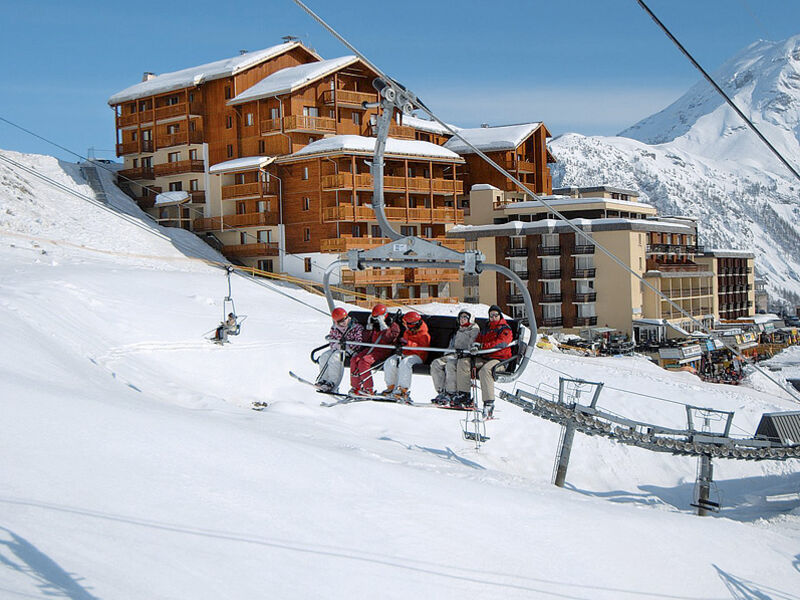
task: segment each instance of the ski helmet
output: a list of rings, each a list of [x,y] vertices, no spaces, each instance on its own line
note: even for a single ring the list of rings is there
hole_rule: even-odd
[[[457,318],[460,320],[461,315],[466,315],[468,318],[468,324],[472,324],[476,321],[475,320],[474,316],[468,311],[464,309],[463,309],[458,313]]]
[[[422,319],[421,315],[415,311],[409,311],[403,315],[403,320],[409,328],[415,328],[421,323]]]
[[[371,316],[374,317],[382,316],[386,315],[387,311],[387,307],[383,304],[378,303],[374,306],[371,312]]]
[[[348,317],[348,313],[344,308],[338,307],[332,311],[331,316],[335,322],[339,322]]]

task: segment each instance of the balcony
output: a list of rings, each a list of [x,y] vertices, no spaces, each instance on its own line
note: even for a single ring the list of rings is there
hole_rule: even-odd
[[[463,223],[463,211],[455,208],[418,208],[386,207],[385,212],[387,219],[394,221],[430,223]],[[355,206],[351,204],[342,204],[338,206],[323,208],[323,220],[327,222],[346,221],[350,222],[357,221],[375,221],[376,217],[370,205]]]
[[[545,327],[561,327],[563,322],[563,317],[544,317],[542,321],[541,325]]]
[[[390,238],[372,237],[360,237],[344,236],[337,238],[328,238],[320,240],[320,251],[330,253],[342,253],[352,249],[369,249],[381,246],[390,243]],[[460,239],[432,238],[427,238],[429,241],[441,243],[442,246],[450,248],[459,252],[464,252],[465,245],[465,241]]]
[[[539,245],[537,249],[539,256],[556,256],[560,255],[561,251],[560,246],[547,246]]]
[[[560,269],[553,269],[551,270],[543,270],[540,275],[540,279],[545,280],[556,279],[560,279],[562,273]]]
[[[529,278],[529,272],[527,271],[514,271],[514,272],[518,277],[524,281],[528,280]]]
[[[524,300],[522,295],[520,294],[512,294],[507,297],[507,304],[524,304]]]
[[[551,293],[549,294],[542,294],[540,301],[542,303],[549,303],[553,304],[562,302],[562,293]]]
[[[249,183],[222,186],[222,200],[233,199],[237,199],[251,197],[260,197],[273,196],[277,195],[277,185],[272,182],[253,182]]]
[[[155,179],[153,167],[141,167],[121,170],[117,173],[121,177],[136,180],[151,180]]]
[[[447,269],[421,268],[419,269],[411,269],[406,272],[405,283],[429,283],[450,282],[459,281],[461,277],[461,272],[457,269]]]
[[[412,177],[408,178],[395,176],[384,176],[384,186],[387,191],[393,191],[448,195],[463,193],[463,182],[444,179]],[[322,188],[327,191],[360,189],[365,190],[373,190],[372,175],[366,174],[337,173],[337,174],[323,176],[321,180]]]
[[[371,285],[388,285],[402,283],[405,281],[403,269],[367,269],[358,271],[342,270],[342,283],[346,285],[356,285],[360,286]]]
[[[201,160],[184,160],[182,161],[171,162],[155,165],[154,170],[155,177],[185,173],[204,173],[204,162]]]
[[[596,246],[592,244],[586,245],[575,245],[571,250],[571,255],[591,255],[595,254]]]
[[[507,248],[505,254],[506,257],[527,257],[530,250],[526,247],[522,248]]]
[[[476,304],[480,301],[479,297],[475,296],[465,296],[464,298],[464,302],[467,303],[472,304]]]
[[[463,285],[466,287],[474,287],[479,285],[479,274],[463,274]]]
[[[575,269],[571,279],[581,279],[594,278],[596,275],[596,268],[588,268],[586,269]]]
[[[690,273],[704,271],[706,268],[695,263],[662,263],[648,258],[646,266],[647,270],[654,270],[666,272],[685,272]]]
[[[130,141],[116,144],[116,155],[121,156],[131,154],[135,154],[139,153],[139,145],[138,141]]]
[[[279,255],[278,242],[267,242],[265,243],[255,243],[235,245],[224,245],[221,252],[228,257],[248,257],[271,256],[275,256]]]
[[[191,198],[190,202],[196,204],[206,204],[205,190],[190,190],[188,192]]]
[[[367,93],[340,89],[338,90],[325,90],[322,94],[321,99],[323,104],[329,106],[335,105],[356,108],[362,108],[362,102],[372,103],[377,102],[377,93]]]
[[[119,115],[116,120],[117,128],[127,127],[141,123],[148,123],[153,121],[153,109],[148,109],[134,113],[123,115]]]
[[[202,132],[196,131],[182,131],[177,133],[167,134],[163,134],[157,135],[157,148],[165,148],[178,145],[191,144],[198,144],[203,143],[203,136]]]
[[[155,109],[155,116],[156,120],[161,120],[175,117],[184,116],[190,114],[197,115],[201,115],[203,110],[203,105],[199,102],[181,102],[181,103],[157,107]]]
[[[529,161],[512,158],[512,159],[503,161],[499,164],[509,171],[517,171],[521,173],[535,173],[535,164]]]
[[[597,316],[592,316],[588,317],[577,317],[575,320],[575,326],[593,326],[597,325]]]
[[[279,224],[279,217],[277,212],[259,212],[257,213],[248,213],[232,215],[226,215],[222,217],[202,218],[195,219],[193,225],[195,231],[217,230],[244,227],[253,226],[275,226]]]
[[[396,123],[392,122],[389,129],[389,137],[404,139],[415,139],[416,131],[413,127],[397,125]],[[377,133],[377,125],[370,125],[370,134],[374,137]]]
[[[576,293],[573,302],[576,303],[589,303],[596,302],[597,295],[595,291],[590,293]]]

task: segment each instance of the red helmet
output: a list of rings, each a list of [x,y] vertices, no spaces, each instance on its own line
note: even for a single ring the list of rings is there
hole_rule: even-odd
[[[371,312],[372,317],[384,316],[387,312],[387,307],[383,304],[378,303],[374,306]]]
[[[413,328],[419,325],[422,320],[421,316],[418,312],[414,311],[409,311],[403,315],[403,320],[408,327]]]
[[[331,316],[334,321],[338,322],[346,318],[348,315],[347,311],[344,308],[338,307],[332,311]]]

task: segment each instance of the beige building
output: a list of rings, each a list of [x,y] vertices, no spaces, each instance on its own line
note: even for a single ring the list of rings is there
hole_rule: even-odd
[[[632,334],[636,325],[660,329],[668,335],[677,335],[698,329],[698,325],[683,315],[622,267],[616,261],[560,220],[538,201],[526,201],[521,194],[503,191],[487,185],[475,185],[470,192],[469,214],[465,216],[465,226],[453,228],[447,236],[465,239],[467,247],[483,251],[487,261],[507,265],[525,281],[533,299],[537,322],[543,328],[575,331],[592,326],[607,326]],[[656,207],[640,202],[635,191],[605,186],[555,190],[564,194],[546,197],[547,203],[571,220],[573,224],[705,326],[712,327],[717,316],[717,277],[711,265],[698,262],[697,227],[693,219],[681,217],[658,217]],[[522,297],[510,281],[487,271],[479,277],[465,277],[463,292],[466,300],[498,304],[514,317],[525,317]]]

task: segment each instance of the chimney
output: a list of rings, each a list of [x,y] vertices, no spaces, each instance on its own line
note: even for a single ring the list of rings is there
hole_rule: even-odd
[[[249,51],[245,49],[241,49],[240,51],[239,49],[239,54],[242,55],[249,53],[247,52]]]
[[[143,72],[142,82],[145,82],[155,78],[156,74],[152,72]]]
[[[489,128],[489,124],[487,123],[481,123],[480,126],[482,128]]]

